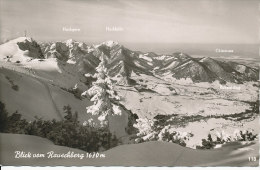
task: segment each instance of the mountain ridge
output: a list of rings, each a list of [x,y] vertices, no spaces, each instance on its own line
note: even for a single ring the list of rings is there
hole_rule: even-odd
[[[133,51],[115,41],[110,40],[96,45],[88,45],[84,42],[79,42],[71,39],[63,41],[44,43],[39,44],[30,38],[26,37],[22,38],[18,38],[10,41],[4,44],[0,45],[0,49],[12,42],[17,44],[20,51],[27,51],[34,54],[33,58],[47,59],[50,58],[57,58],[60,62],[75,65],[81,74],[91,73],[91,74],[95,73],[95,69],[100,61],[100,57],[103,56],[106,61],[106,66],[108,70],[108,74],[112,77],[115,77],[122,84],[132,85],[134,81],[131,77],[131,73],[139,74],[143,74],[162,77],[166,76],[178,79],[190,79],[194,82],[209,82],[220,81],[220,83],[232,82],[233,83],[242,83],[246,81],[257,81],[259,76],[259,72],[257,69],[232,61],[221,61],[208,57],[194,58],[185,53],[180,52],[176,52],[169,55],[163,55],[152,52],[145,53],[140,51]],[[20,44],[27,44],[25,45],[18,45]]]

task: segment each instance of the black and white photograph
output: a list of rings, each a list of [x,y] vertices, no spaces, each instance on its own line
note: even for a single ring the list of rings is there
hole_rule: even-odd
[[[255,0],[0,0],[0,166],[77,166],[112,167],[116,166],[127,167],[259,167],[259,132],[260,128],[259,109],[259,76],[260,0]]]

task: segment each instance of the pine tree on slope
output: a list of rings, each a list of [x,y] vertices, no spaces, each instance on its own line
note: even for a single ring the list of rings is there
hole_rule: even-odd
[[[97,80],[94,82],[92,87],[87,91],[82,94],[87,94],[91,97],[91,101],[95,103],[87,108],[87,113],[91,113],[93,115],[98,115],[98,120],[99,120],[102,127],[107,127],[109,130],[109,122],[108,117],[116,115],[120,115],[122,114],[120,108],[119,110],[119,106],[115,105],[112,101],[117,101],[120,99],[113,89],[113,86],[111,80],[108,76],[107,74],[107,70],[105,67],[105,62],[103,54],[101,57],[101,61],[97,68],[96,69],[97,73],[94,76]]]

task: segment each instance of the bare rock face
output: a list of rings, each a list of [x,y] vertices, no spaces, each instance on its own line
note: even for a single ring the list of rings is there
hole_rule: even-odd
[[[24,51],[28,50],[28,56],[34,58],[44,58],[44,56],[38,43],[32,39],[31,38],[27,38],[23,41],[17,42],[17,44],[20,50]]]

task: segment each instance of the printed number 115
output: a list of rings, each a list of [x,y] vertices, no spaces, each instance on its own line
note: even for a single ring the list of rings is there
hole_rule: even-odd
[[[249,162],[255,161],[254,162],[257,160],[256,157],[248,157]]]

